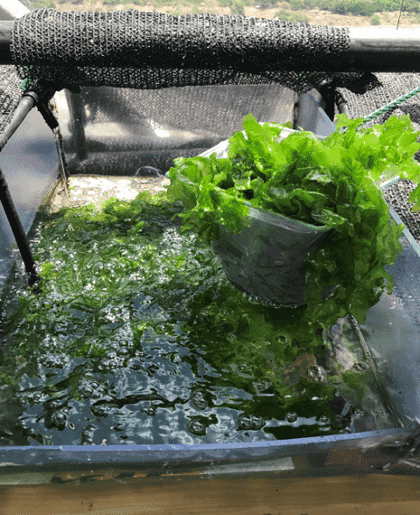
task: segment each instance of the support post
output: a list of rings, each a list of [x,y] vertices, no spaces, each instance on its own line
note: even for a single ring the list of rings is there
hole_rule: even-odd
[[[21,255],[25,265],[26,272],[28,275],[28,280],[29,286],[35,285],[40,279],[39,275],[37,274],[35,261],[31,251],[27,237],[21,223],[8,188],[3,172],[0,167],[0,200],[3,206],[7,218],[13,233]]]

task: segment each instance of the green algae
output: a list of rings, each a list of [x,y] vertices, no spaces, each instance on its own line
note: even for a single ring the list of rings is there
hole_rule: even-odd
[[[38,229],[34,245],[35,259],[40,263],[41,294],[16,284],[5,301],[0,324],[4,342],[0,355],[0,410],[0,445],[17,445],[101,443],[182,443],[247,441],[333,434],[344,431],[343,425],[335,423],[334,400],[337,390],[333,382],[312,380],[303,373],[318,355],[327,351],[321,333],[314,339],[302,323],[302,310],[262,305],[230,285],[214,253],[193,235],[180,234],[182,204],[168,201],[164,193],[154,197],[144,192],[131,202],[107,201],[99,211],[91,206],[46,214]]]

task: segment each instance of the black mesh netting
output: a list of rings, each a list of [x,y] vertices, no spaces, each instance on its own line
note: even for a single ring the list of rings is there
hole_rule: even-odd
[[[352,118],[365,117],[402,96],[407,94],[420,86],[420,74],[416,73],[375,73],[375,83],[372,82],[366,87],[357,80],[344,82],[338,85],[337,90],[343,94],[349,106],[350,115]],[[393,111],[390,111],[377,117],[365,125],[367,127],[377,124],[383,124]],[[417,95],[403,103],[404,106],[419,104],[419,97]]]
[[[125,88],[113,88],[103,87],[83,88],[79,95],[79,99],[88,111],[83,123],[105,123],[111,120],[116,121],[134,134],[139,134],[139,125],[142,129],[142,133],[153,132],[148,120],[154,120],[158,123],[172,128],[200,133],[204,137],[219,137],[228,138],[236,131],[241,129],[244,116],[251,112],[259,121],[271,121],[282,116],[289,116],[297,96],[291,90],[275,85],[241,85],[186,87],[182,88],[167,88],[156,90],[136,90]]]
[[[195,155],[230,137],[235,132],[242,129],[243,118],[250,112],[261,122],[277,121],[284,122],[293,120],[293,108],[298,96],[293,91],[278,85],[235,85],[203,86],[146,90],[134,90],[130,88],[96,87],[87,87],[77,94],[66,93],[68,100],[74,109],[72,116],[80,121],[75,128],[84,131],[86,154],[136,151],[138,157],[136,166],[147,165],[156,166],[165,172],[173,163],[170,153],[175,157],[185,154]],[[87,162],[78,167],[78,173],[93,173],[95,164]],[[130,169],[127,165],[117,167],[124,174]],[[153,152],[157,153],[152,162],[139,162],[149,159]],[[120,132],[113,130],[117,124]],[[145,153],[142,158],[138,151]],[[74,141],[74,146],[81,144]],[[166,154],[165,162],[161,162]],[[102,126],[102,132],[98,133]]]
[[[17,73],[15,66],[11,65],[12,66],[0,66],[0,135],[9,122],[22,96],[23,92],[20,86],[22,82]]]
[[[45,8],[35,10],[15,21],[11,49],[15,63],[31,66],[30,70],[18,67],[20,77],[35,78],[41,76],[63,86],[80,85],[101,85],[148,89],[176,86],[224,84],[267,84],[278,83],[297,91],[307,91],[321,82],[327,75],[323,71],[331,61],[336,61],[349,48],[349,32],[347,28],[328,27],[233,15],[198,14],[194,15],[174,16],[162,13],[133,10],[113,12],[62,12]],[[316,70],[309,73],[303,70]]]
[[[420,212],[412,213],[411,209],[413,205],[408,202],[408,196],[415,188],[415,184],[411,181],[403,179],[388,188],[385,192],[385,197],[389,205],[392,206],[410,232],[416,240],[418,242],[420,242]]]

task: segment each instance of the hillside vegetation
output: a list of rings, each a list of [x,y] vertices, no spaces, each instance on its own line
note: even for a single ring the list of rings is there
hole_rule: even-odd
[[[126,9],[154,10],[176,15],[191,13],[238,14],[270,18],[277,18],[292,21],[305,22],[323,25],[357,26],[362,25],[396,25],[401,13],[404,25],[420,24],[420,0],[360,0],[212,0],[208,1],[194,0],[130,0],[23,0],[24,4],[30,9],[49,7],[67,11],[72,10],[99,10],[108,11]]]

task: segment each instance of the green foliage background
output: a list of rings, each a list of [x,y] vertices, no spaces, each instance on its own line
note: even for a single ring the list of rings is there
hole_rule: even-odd
[[[315,9],[329,11],[334,14],[366,16],[370,17],[376,13],[394,12],[402,10],[402,12],[416,14],[420,13],[420,2],[416,0],[372,0],[285,0],[281,1],[273,0],[219,0],[209,4],[200,0],[179,0],[175,2],[170,0],[100,0],[104,10],[111,10],[118,5],[126,5],[126,8],[138,8],[154,6],[157,10],[164,6],[174,6],[173,14],[208,12],[212,13],[215,8],[228,6],[233,14],[245,14],[245,7],[259,7],[267,9],[281,7],[275,16],[291,21],[308,21],[305,11]],[[52,0],[21,0],[30,9],[46,7],[61,9],[61,4]],[[79,8],[81,2],[77,0],[68,0],[68,4],[73,2],[75,10]],[[87,0],[88,3],[99,9],[95,0]],[[373,24],[378,24],[375,17]]]

